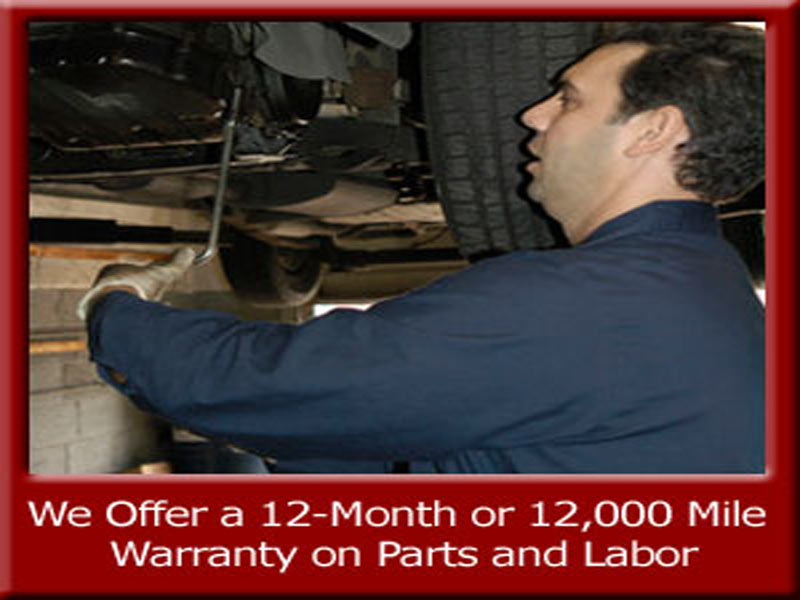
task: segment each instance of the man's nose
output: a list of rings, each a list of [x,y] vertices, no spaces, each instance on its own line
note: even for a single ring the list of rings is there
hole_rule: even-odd
[[[554,113],[555,104],[553,95],[533,105],[522,114],[522,123],[527,127],[535,130],[539,132],[545,131],[548,127]]]

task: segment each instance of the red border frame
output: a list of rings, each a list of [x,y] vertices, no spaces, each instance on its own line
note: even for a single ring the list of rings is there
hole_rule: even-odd
[[[215,3],[129,2],[108,6],[95,2],[56,4],[18,1],[4,5],[0,30],[3,93],[0,114],[3,202],[0,223],[0,279],[7,293],[2,296],[0,358],[0,452],[3,462],[0,472],[0,593],[19,594],[246,593],[294,594],[329,593],[486,593],[761,593],[788,594],[797,590],[796,568],[795,345],[795,173],[796,169],[795,76],[797,0],[782,2],[692,2],[543,2],[457,3],[413,1],[378,7],[374,2],[321,3],[307,2],[228,2],[223,8]],[[29,476],[25,464],[27,436],[25,359],[27,311],[26,193],[25,24],[30,18],[262,18],[370,18],[461,19],[558,18],[671,19],[718,18],[768,21],[767,275],[769,307],[767,313],[768,473],[764,476],[459,476],[437,477],[411,476],[218,477],[204,476]],[[111,500],[163,497],[174,503],[221,505],[235,503],[257,506],[261,502],[299,498],[318,503],[336,499],[390,504],[437,500],[467,510],[479,504],[524,506],[528,501],[570,498],[586,504],[603,499],[733,500],[765,506],[769,513],[767,527],[756,529],[673,528],[635,532],[601,531],[593,540],[610,543],[636,536],[654,544],[704,545],[703,561],[689,569],[515,569],[378,569],[369,565],[357,570],[322,571],[300,566],[279,577],[270,571],[169,570],[122,570],[112,567],[106,540],[141,537],[145,533],[112,528],[98,521],[91,529],[35,529],[27,517],[27,500],[67,500],[92,507],[99,515]],[[565,533],[527,529],[481,530],[473,529],[388,531],[321,527],[267,533],[275,543],[309,545],[332,542],[368,545],[382,539],[400,539],[406,544],[434,545],[445,539],[455,544],[480,543],[526,545],[557,541]],[[168,543],[249,543],[264,537],[262,531],[207,528],[200,530],[160,530],[149,534]]]

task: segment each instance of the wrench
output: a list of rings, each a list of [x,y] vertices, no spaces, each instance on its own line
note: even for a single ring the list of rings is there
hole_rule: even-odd
[[[235,87],[228,115],[223,127],[223,145],[212,215],[211,228],[207,244],[203,251],[195,257],[193,265],[201,265],[209,261],[216,255],[218,248],[218,240],[221,223],[229,169],[236,123],[242,91],[241,87]]]

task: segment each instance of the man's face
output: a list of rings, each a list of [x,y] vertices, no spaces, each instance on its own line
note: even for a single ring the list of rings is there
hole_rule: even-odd
[[[613,123],[621,98],[619,83],[624,67],[645,53],[645,46],[630,44],[617,44],[601,47],[568,69],[562,76],[556,93],[528,109],[522,117],[523,123],[536,132],[529,148],[537,159],[528,164],[527,169],[534,177],[527,191],[532,199],[538,202],[568,230],[570,224],[579,223],[602,208],[601,204],[611,199],[621,175],[624,123]]]

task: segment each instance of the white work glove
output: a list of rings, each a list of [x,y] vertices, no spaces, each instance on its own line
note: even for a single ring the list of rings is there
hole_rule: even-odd
[[[181,248],[173,253],[169,259],[156,261],[146,265],[118,264],[112,264],[104,267],[99,273],[92,287],[80,301],[77,310],[78,318],[85,320],[93,302],[109,288],[114,287],[129,287],[136,291],[137,295],[144,300],[155,301],[159,300],[170,286],[182,276],[191,265],[195,257],[194,251],[188,248]]]

